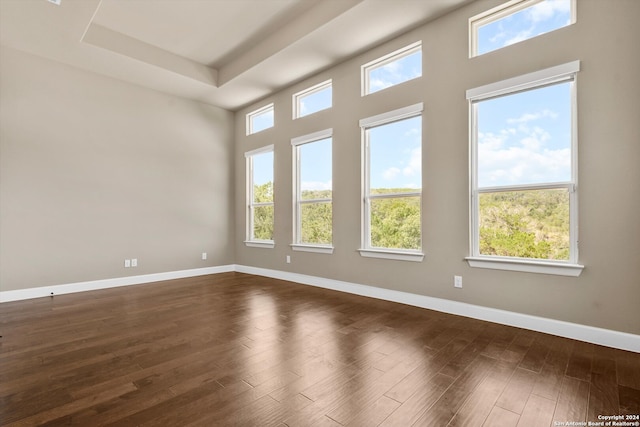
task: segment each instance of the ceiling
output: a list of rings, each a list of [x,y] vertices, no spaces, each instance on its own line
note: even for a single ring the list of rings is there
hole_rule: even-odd
[[[473,0],[61,0],[58,6],[50,0],[0,0],[0,44],[152,89],[230,109],[236,110],[288,85],[305,78]]]

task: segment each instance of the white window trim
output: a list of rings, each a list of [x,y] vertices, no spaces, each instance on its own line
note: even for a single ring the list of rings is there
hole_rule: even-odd
[[[292,118],[293,120],[311,115],[324,110],[332,108],[333,104],[333,98],[330,106],[321,109],[305,115],[301,115],[301,101],[306,97],[322,91],[326,89],[331,88],[332,90],[332,79],[330,79],[303,90],[292,95]]]
[[[274,103],[270,103],[258,109],[246,114],[246,136],[251,135],[269,129],[273,128],[275,124],[275,120]],[[253,118],[262,114],[269,112],[270,111],[274,112],[274,124],[267,128],[254,132],[253,127]]]
[[[329,138],[333,138],[333,127],[291,139],[292,150],[293,192],[293,242],[290,246],[295,251],[300,251],[332,254],[334,249],[333,245],[327,245],[304,243],[300,242],[301,236],[301,216],[300,209],[301,199],[299,154],[298,147],[305,144]],[[306,203],[321,202],[333,203],[333,199],[304,200]]]
[[[546,0],[511,0],[498,6],[469,18],[469,58],[482,55],[478,53],[478,31],[480,27],[508,16],[541,2]],[[571,19],[569,25],[576,24],[576,0],[570,0]],[[538,36],[533,36],[522,41],[529,40]],[[502,48],[498,48],[485,53],[493,52]]]
[[[470,255],[466,259],[471,267],[578,277],[585,266],[578,264],[578,216],[577,183],[578,174],[577,149],[577,120],[576,87],[575,83],[580,67],[580,60],[570,62],[469,90],[465,93],[469,102],[470,160]],[[571,91],[572,115],[572,134],[571,149],[572,161],[571,182],[545,183],[534,185],[504,186],[493,188],[483,188],[481,192],[519,190],[526,189],[530,190],[556,188],[565,188],[569,189],[570,205],[570,257],[569,261],[555,260],[545,260],[511,257],[479,255],[478,204],[477,161],[477,121],[475,117],[474,103],[491,98],[563,82],[573,82]]]
[[[261,203],[257,204],[253,203],[253,156],[270,152],[274,152],[274,145],[272,144],[251,151],[245,152],[246,166],[246,234],[247,238],[244,242],[247,247],[268,248],[274,248],[276,243],[272,240],[259,240],[253,238],[253,206],[266,206],[271,205],[275,207],[275,202]]]
[[[382,90],[374,92],[370,92],[369,72],[373,70],[400,59],[422,50],[422,41],[420,40],[369,62],[361,66],[361,96],[365,96],[382,91]],[[408,80],[407,80],[397,84],[400,84],[422,76],[417,76]]]
[[[421,262],[424,258],[424,254],[421,250],[386,248],[370,247],[370,199],[379,198],[422,196],[422,191],[392,194],[386,194],[382,196],[368,194],[370,190],[369,175],[369,142],[367,136],[367,129],[413,117],[420,116],[425,108],[423,102],[412,105],[359,120],[359,124],[361,128],[362,150],[362,193],[361,218],[361,247],[358,251],[362,257],[366,257],[396,260]]]

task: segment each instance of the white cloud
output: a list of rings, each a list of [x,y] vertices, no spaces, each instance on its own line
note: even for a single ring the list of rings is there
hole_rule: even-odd
[[[402,171],[399,168],[395,167],[391,167],[383,172],[383,178],[386,180],[392,180],[398,176]]]
[[[535,113],[526,113],[517,118],[511,118],[507,120],[507,123],[513,124],[514,123],[525,123],[543,118],[549,118],[554,119],[558,117],[558,114],[550,110],[546,109],[542,111]]]
[[[422,161],[421,154],[421,148],[417,147],[411,151],[411,156],[408,165],[404,167],[402,171],[403,175],[407,177],[414,176],[421,176],[421,165]]]
[[[512,128],[501,130],[498,134],[490,133],[478,133],[478,154],[479,186],[513,185],[537,182],[548,182],[565,181],[570,179],[571,161],[571,152],[569,148],[550,149],[546,145],[551,139],[549,132],[540,127],[529,127],[525,125],[528,120],[524,120],[517,130]]]
[[[332,188],[332,181],[330,180],[326,182],[316,181],[305,181],[301,182],[301,189],[302,191],[309,190],[313,191],[324,190],[331,190]]]
[[[529,14],[530,19],[535,23],[546,20],[553,17],[554,15],[564,13],[568,13],[570,10],[570,0],[547,0],[536,4],[530,9]]]

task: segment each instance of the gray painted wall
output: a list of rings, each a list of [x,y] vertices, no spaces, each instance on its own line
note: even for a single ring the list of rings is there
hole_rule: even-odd
[[[0,289],[4,291],[101,279],[230,264],[234,258],[233,168],[233,114],[219,108],[166,95],[13,50],[2,48],[0,66]],[[138,258],[139,267],[125,269],[123,261],[127,258]],[[208,261],[201,261],[201,252],[208,252]]]
[[[638,124],[640,117],[640,57],[638,53],[640,2],[635,0],[578,0],[577,24],[473,59],[468,58],[468,18],[501,3],[497,0],[475,2],[244,109],[236,114],[236,245],[235,262],[239,264],[295,272],[436,297],[620,331],[640,334],[640,220],[640,167],[640,134]],[[469,251],[468,150],[468,105],[464,95],[467,89],[575,60],[583,61],[578,78],[579,191],[580,263],[587,265],[580,278],[470,268],[464,260]],[[420,263],[362,258],[357,251],[360,245],[360,119],[423,101],[425,105],[423,120],[423,236],[425,260]],[[290,138],[333,127],[334,237],[334,255],[292,252],[292,153]],[[245,163],[243,152],[275,143],[276,248],[266,249],[245,247]],[[423,44],[423,77],[363,98],[360,94],[360,65],[419,39]],[[292,121],[291,94],[332,77],[334,108]],[[245,137],[245,114],[271,101],[275,102],[275,128]],[[453,275],[463,275],[464,289],[453,288]],[[285,255],[292,255],[292,264],[285,264]]]

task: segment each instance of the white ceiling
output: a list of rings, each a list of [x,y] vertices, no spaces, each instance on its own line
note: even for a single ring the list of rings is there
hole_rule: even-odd
[[[234,110],[240,108],[290,84],[307,77],[473,0],[62,0],[59,6],[45,0],[0,0],[0,44],[84,69],[164,92]]]

